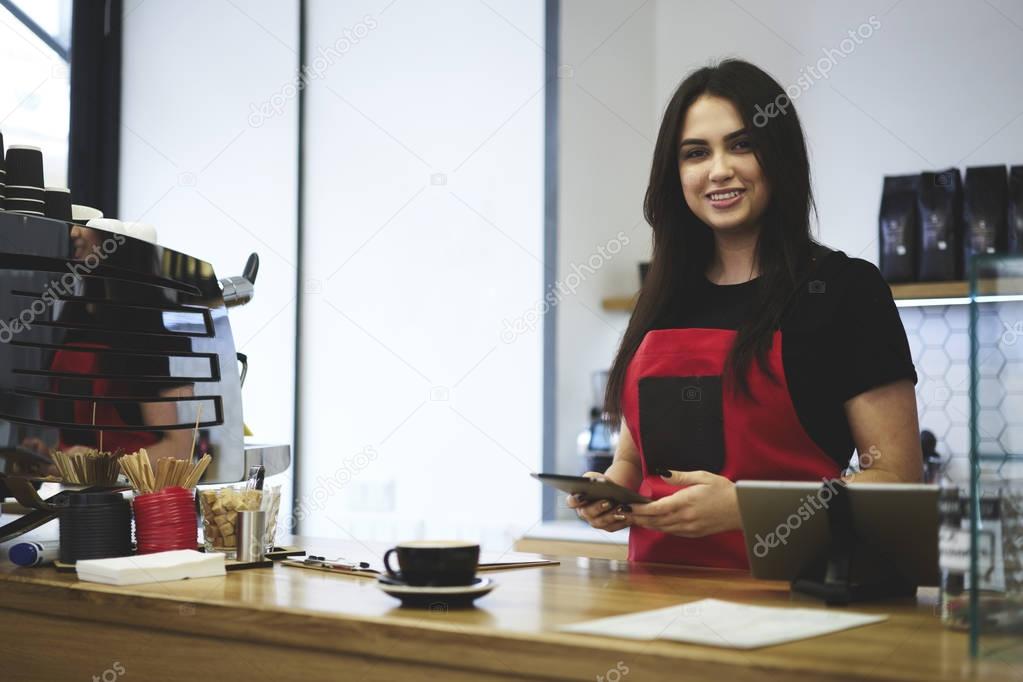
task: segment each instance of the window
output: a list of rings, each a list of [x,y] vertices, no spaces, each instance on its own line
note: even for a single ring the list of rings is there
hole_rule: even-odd
[[[68,144],[70,109],[70,81],[69,54],[71,27],[72,0],[0,0],[0,83],[0,126],[5,146],[28,145],[43,149],[46,186],[67,186]]]

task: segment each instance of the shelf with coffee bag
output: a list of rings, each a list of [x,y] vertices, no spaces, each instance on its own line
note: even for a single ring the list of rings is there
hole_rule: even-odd
[[[964,175],[956,168],[905,175],[892,175],[884,177],[878,220],[879,268],[898,298],[950,297],[965,298],[968,293],[966,271],[971,257],[1023,252],[1023,166],[1002,165],[966,167]],[[906,288],[900,291],[894,287],[917,284],[934,285],[929,289]],[[940,283],[950,284],[948,289],[939,288]]]

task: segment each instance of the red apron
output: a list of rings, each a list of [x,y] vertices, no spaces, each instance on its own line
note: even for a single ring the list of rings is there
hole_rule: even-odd
[[[723,423],[724,451],[723,469],[717,473],[731,480],[818,480],[840,476],[841,467],[812,441],[800,423],[789,393],[782,360],[782,333],[776,330],[767,357],[768,365],[780,383],[774,384],[754,359],[748,375],[750,391],[757,403],[740,392],[734,394],[727,382],[721,393],[721,419]],[[736,335],[734,330],[693,328],[648,331],[628,368],[622,398],[623,414],[643,461],[643,480],[638,492],[653,499],[664,497],[680,489],[665,482],[653,471],[649,471],[641,437],[639,382],[644,377],[720,377]],[[726,568],[748,568],[748,560],[741,530],[729,531],[699,538],[686,538],[634,526],[630,528],[629,561],[677,563]]]

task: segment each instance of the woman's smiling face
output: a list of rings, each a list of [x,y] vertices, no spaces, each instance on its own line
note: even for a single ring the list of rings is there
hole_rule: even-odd
[[[769,202],[770,188],[752,148],[752,141],[737,110],[729,100],[710,95],[702,95],[693,102],[685,115],[679,149],[679,174],[685,199],[692,212],[713,230],[759,230],[759,221]]]

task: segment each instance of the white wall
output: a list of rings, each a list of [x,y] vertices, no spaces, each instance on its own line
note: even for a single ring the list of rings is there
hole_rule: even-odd
[[[297,119],[293,100],[277,115],[262,122],[250,116],[250,105],[266,101],[294,79],[297,70],[298,4],[253,0],[240,4],[217,1],[130,0],[125,3],[122,106],[120,218],[146,221],[158,227],[160,243],[211,262],[219,277],[240,275],[249,252],[259,252],[261,263],[254,301],[229,313],[236,346],[249,357],[249,372],[243,393],[244,417],[259,442],[290,443],[293,437],[294,333],[295,328]]]
[[[605,237],[605,220],[626,223],[640,212],[653,143],[637,135],[639,129],[653,139],[663,108],[677,85],[692,68],[732,55],[757,63],[785,86],[796,82],[802,67],[816,64],[825,49],[842,49],[842,40],[875,15],[880,26],[836,62],[826,79],[816,80],[795,102],[808,139],[820,216],[819,236],[826,244],[877,263],[877,216],[882,175],[1023,160],[1023,88],[1019,88],[1018,64],[1023,63],[1022,5],[1006,1],[989,3],[927,2],[916,0],[841,3],[783,2],[709,4],[675,0],[653,0],[649,4],[563,0],[562,35],[566,63],[572,63],[598,30],[619,28],[576,73],[575,80],[600,97],[601,104],[583,107],[571,81],[561,81],[563,101],[559,218],[562,274],[571,259]],[[558,453],[561,469],[575,468],[575,436],[589,409],[588,376],[592,370],[609,365],[627,317],[599,310],[601,297],[632,293],[637,285],[636,263],[649,253],[648,227],[639,226],[635,246],[610,262],[579,288],[573,302],[558,308]],[[635,6],[642,8],[620,26]],[[607,150],[597,158],[593,149]]]
[[[508,550],[514,537],[540,520],[539,487],[527,474],[541,466],[542,329],[502,335],[504,320],[518,320],[536,307],[542,296],[543,206],[544,21],[542,1],[399,3],[316,0],[309,4],[309,56],[325,56],[307,89],[305,225],[301,442],[298,501],[304,533],[385,541],[426,536],[480,539],[493,550]]]
[[[650,231],[642,217],[642,202],[657,130],[654,109],[655,44],[654,37],[655,3],[610,1],[562,0],[560,32],[561,43],[559,91],[558,248],[558,279],[568,285],[577,282],[573,293],[562,297],[554,313],[557,317],[556,435],[558,471],[577,474],[585,465],[576,455],[576,436],[588,422],[592,401],[591,372],[608,369],[628,319],[625,314],[607,314],[600,305],[603,297],[632,294],[639,286],[638,262],[648,259],[651,244]],[[609,254],[612,241],[620,243],[622,251],[607,260],[599,255],[602,247]],[[559,515],[568,518],[575,516],[559,504]],[[600,268],[589,269],[592,256]]]

